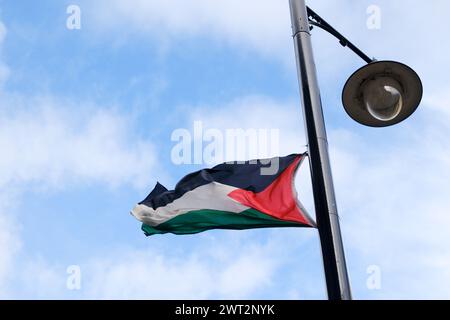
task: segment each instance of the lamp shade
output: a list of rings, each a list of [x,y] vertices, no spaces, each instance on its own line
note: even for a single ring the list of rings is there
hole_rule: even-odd
[[[420,103],[423,93],[423,88],[420,78],[414,70],[402,63],[391,61],[375,61],[364,66],[352,74],[345,84],[342,94],[342,101],[345,109],[351,118],[364,125],[374,127],[384,127],[396,124],[406,119],[416,110]]]

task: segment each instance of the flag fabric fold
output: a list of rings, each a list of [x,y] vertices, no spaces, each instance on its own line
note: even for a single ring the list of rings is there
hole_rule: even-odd
[[[168,190],[158,182],[150,194],[131,211],[132,215],[142,222],[142,229],[146,235],[169,233],[178,234],[191,234],[213,229],[231,229],[238,230],[256,228],[279,227],[315,227],[315,223],[309,216],[297,198],[294,182],[295,174],[306,154],[293,154],[288,156],[269,159],[232,163],[224,163],[209,169],[205,169],[189,174],[178,182],[174,190]],[[275,163],[278,171],[267,173],[267,168],[272,168]]]

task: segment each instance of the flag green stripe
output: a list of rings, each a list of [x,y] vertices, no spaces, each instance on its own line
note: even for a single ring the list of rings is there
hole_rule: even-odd
[[[192,234],[201,232],[212,229],[231,229],[238,230],[255,228],[278,227],[309,227],[299,223],[280,220],[263,213],[254,209],[249,209],[239,213],[224,211],[203,209],[205,210],[201,210],[191,211],[173,218],[165,222],[154,227],[144,224],[142,225],[142,229],[147,236],[155,234],[173,233],[174,234]]]

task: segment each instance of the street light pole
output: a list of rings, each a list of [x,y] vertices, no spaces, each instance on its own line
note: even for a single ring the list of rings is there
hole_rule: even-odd
[[[329,300],[351,300],[351,294],[341,234],[328,152],[328,144],[314,59],[311,41],[310,28],[305,0],[289,0],[298,75],[308,147],[308,151],[317,222],[321,245],[328,296]]]

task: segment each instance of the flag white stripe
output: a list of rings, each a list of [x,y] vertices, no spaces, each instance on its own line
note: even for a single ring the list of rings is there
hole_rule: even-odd
[[[156,210],[143,204],[136,205],[131,212],[132,215],[142,222],[150,226],[154,227],[178,216],[188,212],[206,209],[233,212],[238,213],[249,209],[249,207],[243,205],[228,196],[228,194],[238,188],[216,182],[212,182],[187,192],[181,197],[166,205],[166,206],[157,208]]]

